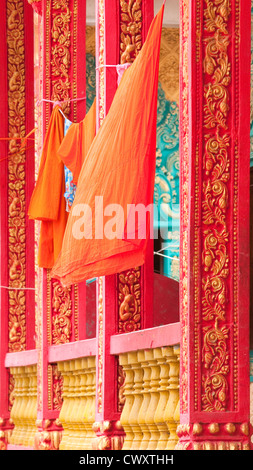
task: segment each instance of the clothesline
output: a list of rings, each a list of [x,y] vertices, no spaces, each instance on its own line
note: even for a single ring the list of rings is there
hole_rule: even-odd
[[[159,250],[154,253],[159,253],[167,249],[172,248],[178,248],[178,245],[174,245],[170,244],[171,245],[167,245],[162,248]]]
[[[154,255],[158,255],[165,258],[173,260],[176,258],[174,257],[170,257],[172,256],[165,255],[159,252],[154,252]]]
[[[36,105],[40,105],[43,102],[48,102],[54,104],[54,106],[59,105],[63,103],[67,103],[70,102],[86,100],[87,98],[85,97],[87,96],[83,97],[71,99],[59,101],[60,100],[55,100],[43,99],[37,100]]]
[[[19,154],[21,149],[21,147],[18,152],[7,154],[9,155],[5,157],[1,159],[0,158],[0,162],[1,162],[8,159],[9,158]],[[26,150],[26,151],[30,149],[34,148],[34,146],[29,146],[31,147],[23,147],[22,150]]]
[[[96,70],[100,68],[125,68],[132,64],[130,63],[125,63],[123,64],[104,64],[97,66],[96,65]]]
[[[33,291],[37,290],[35,288],[25,287],[20,287],[20,288],[5,286],[0,286],[1,289],[14,290],[35,290]]]

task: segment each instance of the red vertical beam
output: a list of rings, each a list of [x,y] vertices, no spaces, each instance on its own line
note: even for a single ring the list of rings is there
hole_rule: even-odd
[[[135,8],[131,3],[124,5],[124,12],[120,10],[120,2],[116,0],[96,0],[96,23],[97,107],[97,127],[99,128],[109,109],[117,87],[117,71],[111,66],[121,63],[129,62],[129,58],[133,61],[145,39],[153,14],[153,2],[142,2],[142,6],[138,5],[141,14],[136,21]],[[120,414],[118,410],[118,364],[116,358],[110,354],[110,337],[117,332],[119,321],[119,307],[118,276],[113,275],[97,279],[97,383],[96,406],[96,422],[94,427],[97,437],[94,443],[95,447],[101,449],[105,443],[110,449],[120,448],[123,441],[123,431],[119,423]],[[140,283],[140,291],[141,315],[141,327],[153,326],[153,243],[150,242],[148,252],[147,261],[144,266],[140,268],[140,279],[136,282]],[[136,27],[136,36],[129,40],[135,41],[134,56],[129,56],[128,43],[129,38],[122,39],[122,31],[126,32],[126,27],[121,24],[126,22],[127,17],[130,24],[135,23],[134,30],[129,29],[129,36],[133,35]]]
[[[15,254],[19,253],[16,246],[12,246],[8,229],[8,217],[10,213],[10,202],[8,195],[11,188],[10,184],[14,185],[16,193],[20,195],[18,183],[23,182],[25,195],[23,209],[24,211],[32,189],[34,174],[34,148],[29,139],[26,147],[31,147],[25,151],[25,163],[18,168],[17,162],[16,174],[17,180],[13,181],[13,173],[9,177],[9,158],[13,157],[9,154],[9,141],[1,140],[0,144],[1,186],[0,185],[1,199],[0,242],[1,249],[0,292],[0,333],[1,337],[0,356],[0,379],[1,401],[0,406],[1,430],[6,431],[10,424],[8,420],[9,414],[9,382],[8,371],[5,367],[5,356],[9,348],[9,324],[10,298],[8,288],[10,281],[10,268],[8,261],[10,251],[14,248]],[[22,122],[24,115],[19,115],[20,104],[13,94],[13,84],[15,80],[15,66],[19,67],[24,73],[24,79],[22,91],[24,98],[24,106],[25,120],[20,128],[20,132],[29,133],[34,127],[33,110],[33,43],[30,39],[33,35],[33,19],[31,6],[26,2],[22,5],[15,5],[17,18],[20,23],[19,31],[21,35],[20,42],[23,46],[19,49],[8,40],[7,8],[4,2],[1,18],[1,62],[2,66],[1,77],[1,98],[0,111],[2,119],[1,134],[1,139],[7,138],[10,132],[9,125],[9,116],[17,115],[16,129],[19,129],[19,118]],[[34,232],[33,223],[28,223],[27,218],[17,210],[17,220],[20,216],[19,222],[24,217],[25,222],[18,236],[19,246],[25,245],[24,256],[21,263],[25,281],[21,288],[28,288],[23,297],[25,304],[24,316],[25,328],[25,340],[21,348],[26,349],[34,348],[35,341],[34,336],[35,331],[34,306],[34,257],[31,248],[34,243]],[[0,445],[3,449],[8,440],[1,437]],[[16,163],[13,159],[13,171]],[[25,169],[19,174],[21,168]],[[12,24],[8,30],[11,31]]]
[[[26,286],[30,289],[26,291],[26,325],[27,330],[26,349],[34,349],[35,345],[35,295],[34,291],[35,283],[35,262],[34,249],[30,249],[34,246],[34,221],[29,220],[26,210]],[[34,53],[33,40],[30,39],[34,36],[33,19],[33,10],[31,6],[28,2],[24,2],[24,27],[26,51],[25,56],[26,90],[26,129],[28,134],[34,127]],[[34,152],[34,144],[32,140],[28,140],[27,144],[25,169],[26,179],[26,208],[28,206],[34,186],[34,173],[35,169]],[[33,133],[30,138],[35,138],[35,133]]]
[[[72,85],[72,95],[73,103],[71,107],[70,120],[74,122],[80,122],[86,116],[86,0],[81,2],[77,0],[72,0],[73,21],[72,32],[72,59],[71,63]],[[74,335],[73,340],[81,340],[86,338],[86,284],[85,282],[72,287],[73,325]]]
[[[43,31],[42,40],[43,71],[42,100],[42,137],[44,136],[48,125],[53,105],[49,101],[61,101],[64,114],[73,122],[81,121],[85,117],[86,109],[86,68],[85,45],[86,1],[80,2],[76,0],[64,0],[58,3],[47,0],[42,0],[41,4],[42,24]],[[36,438],[36,449],[54,449],[54,439],[50,437],[62,430],[56,419],[60,412],[54,409],[53,402],[52,370],[48,355],[48,349],[52,341],[51,334],[52,330],[53,296],[57,296],[57,302],[65,302],[64,295],[71,306],[71,312],[72,328],[69,341],[79,340],[86,337],[85,328],[85,285],[78,286],[72,286],[71,290],[56,292],[57,287],[51,278],[49,270],[43,270],[42,291],[42,315],[38,317],[38,386],[38,432]],[[44,430],[47,430],[47,439]]]
[[[215,450],[249,449],[250,443],[249,406],[249,150],[250,128],[250,23],[251,1],[233,0],[226,2],[204,1],[204,2],[181,0],[181,71],[180,136],[181,158],[181,278],[180,299],[181,321],[180,424],[178,449]]]
[[[115,357],[110,355],[110,336],[116,332],[116,314],[117,310],[116,295],[116,275],[102,277],[97,279],[97,317],[96,324],[97,332],[96,379],[97,383],[96,396],[96,412],[94,429],[98,437],[94,442],[94,447],[101,448],[102,443],[109,440],[111,449],[115,448],[121,448],[121,438],[122,432],[118,421],[120,416],[117,409],[117,362]],[[118,64],[118,59],[119,55],[118,48],[119,23],[118,16],[118,4],[117,0],[98,0],[96,3],[96,62],[97,128],[99,128],[109,109],[117,87],[117,73],[116,68],[105,66]],[[106,435],[107,439],[103,439]]]
[[[7,197],[8,171],[8,163],[7,159],[8,151],[8,142],[0,140],[0,167],[1,171],[0,192],[1,207],[0,216],[0,248],[1,252],[0,283],[1,286],[8,286],[8,259],[7,255],[8,249],[8,238],[7,234],[8,218],[7,212],[8,208]],[[1,393],[0,408],[0,417],[4,420],[0,427],[0,431],[4,430],[5,424],[9,417],[8,404],[8,372],[4,365],[5,361],[5,356],[8,350],[8,290],[1,288],[0,291],[0,334],[1,338],[0,345],[0,389]],[[2,117],[2,124],[0,128],[0,137],[5,138],[8,134],[8,103],[7,80],[7,53],[6,24],[6,5],[3,4],[0,20],[0,39],[2,46],[0,49],[0,60],[2,65],[0,79],[0,91],[1,95],[0,102],[0,114]],[[7,443],[5,439],[0,439],[0,448],[6,448]]]

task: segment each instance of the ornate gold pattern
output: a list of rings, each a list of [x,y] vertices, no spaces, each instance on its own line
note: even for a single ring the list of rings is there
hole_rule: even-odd
[[[204,139],[205,145],[202,214],[202,224],[208,228],[203,231],[204,249],[202,255],[203,270],[202,283],[202,319],[212,324],[203,327],[203,358],[204,370],[202,376],[202,406],[204,411],[225,411],[228,398],[228,385],[229,363],[228,345],[229,331],[225,325],[220,327],[219,323],[226,321],[226,306],[228,294],[227,280],[229,275],[229,264],[228,247],[229,237],[227,225],[228,191],[228,182],[230,178],[230,161],[229,157],[230,135],[226,132],[230,96],[229,90],[231,66],[228,55],[228,49],[231,40],[228,31],[228,23],[231,10],[231,2],[226,0],[218,2],[206,0],[206,7],[204,13],[204,24],[206,35],[203,41],[205,48],[203,68],[205,76],[211,79],[204,87]]]
[[[141,273],[140,268],[134,268],[118,275],[118,292],[119,314],[119,332],[127,332],[139,330],[141,327],[141,294],[140,281]]]
[[[133,62],[136,57],[142,46],[142,0],[120,0],[120,46],[121,64]]]
[[[182,338],[181,351],[181,362],[180,405],[182,413],[186,413],[188,409],[188,350],[187,346],[188,342],[188,256],[188,230],[189,210],[188,206],[189,196],[189,112],[188,107],[189,95],[188,72],[188,47],[189,25],[189,7],[188,0],[181,1],[181,20],[182,24],[181,45],[181,61],[182,65],[181,80],[181,87],[182,91],[181,98],[182,117],[180,138],[182,143],[182,150],[184,158],[181,159],[181,166],[180,170],[181,174],[181,199],[180,203],[181,215],[181,244],[180,266],[182,285],[180,294],[181,298],[181,310],[180,314]]]
[[[70,48],[71,44],[71,32],[70,30],[71,14],[69,7],[69,0],[53,0],[52,5],[52,24],[51,35],[53,43],[51,49],[51,70],[52,90],[51,99],[54,101],[66,101],[70,99],[70,95],[71,83],[69,73],[71,58]],[[61,104],[65,114],[69,114],[70,110],[70,103],[69,102]]]
[[[51,410],[61,410],[63,399],[62,393],[63,391],[63,378],[59,370],[58,369],[57,364],[49,364],[48,367],[48,409]]]
[[[118,364],[118,376],[117,374],[118,380],[118,411],[121,412],[122,412],[125,402],[124,390],[125,382],[125,374],[122,366]]]
[[[59,450],[59,448],[62,437],[63,430],[62,429],[61,424],[58,419],[54,420],[47,419],[45,420],[36,420],[36,424],[38,431],[35,435],[34,442],[34,446],[35,450]]]
[[[53,291],[52,296],[52,344],[62,344],[70,342],[72,330],[72,312],[71,291],[71,287],[64,288],[58,281],[54,280],[52,282],[52,287]]]
[[[86,54],[90,54],[95,57],[96,53],[95,48],[95,27],[86,25]]]
[[[10,441],[11,436],[13,431],[13,423],[12,419],[7,419],[0,417],[0,450],[7,450],[7,446]]]
[[[12,408],[14,403],[15,397],[15,380],[13,375],[9,372],[9,394],[8,392],[9,405],[8,409],[10,412]]]
[[[97,408],[98,412],[102,412],[102,407],[103,385],[103,337],[104,333],[103,328],[104,328],[103,315],[103,279],[101,276],[98,280],[98,320],[97,318],[98,324],[98,354],[97,358],[98,362],[98,372],[97,395]]]
[[[99,125],[101,125],[105,116],[105,81],[104,60],[104,20],[105,22],[104,15],[104,4],[103,0],[98,0],[98,12],[99,34],[99,59],[98,57],[99,65],[98,73],[99,77]]]
[[[123,445],[124,437],[124,431],[120,421],[104,421],[102,422],[95,422],[93,426],[93,430],[98,437],[94,438],[92,442],[92,450],[121,450]]]
[[[8,175],[8,237],[9,249],[8,253],[9,257],[8,265],[9,273],[9,286],[15,288],[21,288],[25,287],[26,271],[25,238],[26,240],[25,219],[26,212],[25,205],[25,151],[20,149],[20,144],[16,137],[24,137],[26,132],[25,123],[25,64],[24,41],[24,6],[22,1],[16,0],[6,2],[7,10],[7,50],[8,72],[8,129],[9,137],[13,137],[9,144]],[[26,345],[26,320],[25,316],[26,300],[26,296],[24,290],[9,290],[9,351],[21,351],[25,349]]]
[[[179,28],[162,28],[161,43],[160,53],[159,68],[159,80],[165,93],[166,99],[172,101],[179,102]]]
[[[237,424],[229,422],[231,423],[224,423],[220,424],[216,423],[207,424],[199,423],[194,423],[193,425],[185,424],[180,424],[177,428],[177,433],[180,439],[180,440],[176,447],[176,450],[250,450],[249,437],[249,427],[248,423]],[[192,441],[188,438],[192,437]],[[217,436],[216,440],[213,438]]]

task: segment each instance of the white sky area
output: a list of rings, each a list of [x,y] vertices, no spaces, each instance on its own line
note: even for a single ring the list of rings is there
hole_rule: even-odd
[[[163,25],[166,26],[179,27],[179,0],[166,0],[164,15]],[[95,0],[86,0],[86,4],[87,22],[88,25],[95,25]],[[156,14],[160,8],[164,0],[154,0],[154,14]]]

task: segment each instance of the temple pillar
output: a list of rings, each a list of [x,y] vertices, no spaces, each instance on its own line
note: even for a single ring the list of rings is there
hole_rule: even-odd
[[[177,431],[179,438],[178,449],[244,450],[250,448],[249,401],[249,170],[250,104],[250,28],[251,0],[203,0],[181,0],[181,7],[181,166],[181,289],[180,293],[181,319],[180,424]]]
[[[110,354],[110,335],[146,328],[153,325],[153,248],[150,242],[149,251],[151,255],[143,267],[135,267],[118,275],[107,276],[97,279],[97,373],[96,418],[94,429],[96,436],[93,443],[93,449],[104,450],[122,449],[125,434],[120,421],[121,408],[117,385],[121,379],[122,368],[118,363],[117,357]],[[129,63],[133,62],[141,48],[153,16],[153,1],[138,2],[138,4],[122,0],[96,0],[96,62],[97,128],[101,125],[109,109],[117,87],[118,79],[116,65]],[[126,310],[130,313],[125,315]]]
[[[34,337],[35,327],[33,314],[34,310],[34,252],[27,247],[34,243],[34,233],[33,224],[29,223],[26,213],[26,205],[33,186],[33,177],[34,167],[33,158],[34,146],[32,140],[27,140],[26,145],[22,145],[22,139],[34,129],[33,107],[33,43],[30,39],[33,35],[32,8],[27,2],[14,0],[2,3],[0,25],[0,36],[1,46],[0,57],[2,66],[0,81],[0,112],[1,116],[0,145],[0,168],[1,174],[0,197],[1,202],[0,223],[0,245],[1,255],[0,278],[0,383],[1,396],[0,405],[0,449],[6,449],[8,444],[13,427],[13,423],[10,414],[13,402],[13,395],[14,379],[10,370],[5,365],[6,353],[17,354],[28,349],[34,348]],[[34,139],[34,134],[29,136]]]
[[[70,121],[75,122],[81,121],[85,117],[86,111],[86,66],[85,45],[86,1],[64,0],[55,3],[50,0],[29,0],[39,17],[38,39],[39,47],[39,88],[37,97],[37,121],[38,131],[37,138],[38,154],[36,161],[36,168],[38,169],[44,137],[48,126],[54,102],[60,102],[64,114]],[[36,290],[38,303],[36,311],[38,360],[37,371],[37,426],[38,430],[35,439],[35,449],[55,450],[59,448],[63,430],[59,419],[59,407],[54,408],[53,397],[54,377],[58,376],[57,364],[51,364],[48,356],[49,346],[60,345],[85,339],[86,335],[85,321],[86,301],[86,283],[68,288],[62,287],[60,283],[51,277],[50,270],[36,267]],[[40,223],[37,223],[36,241],[38,245]]]

